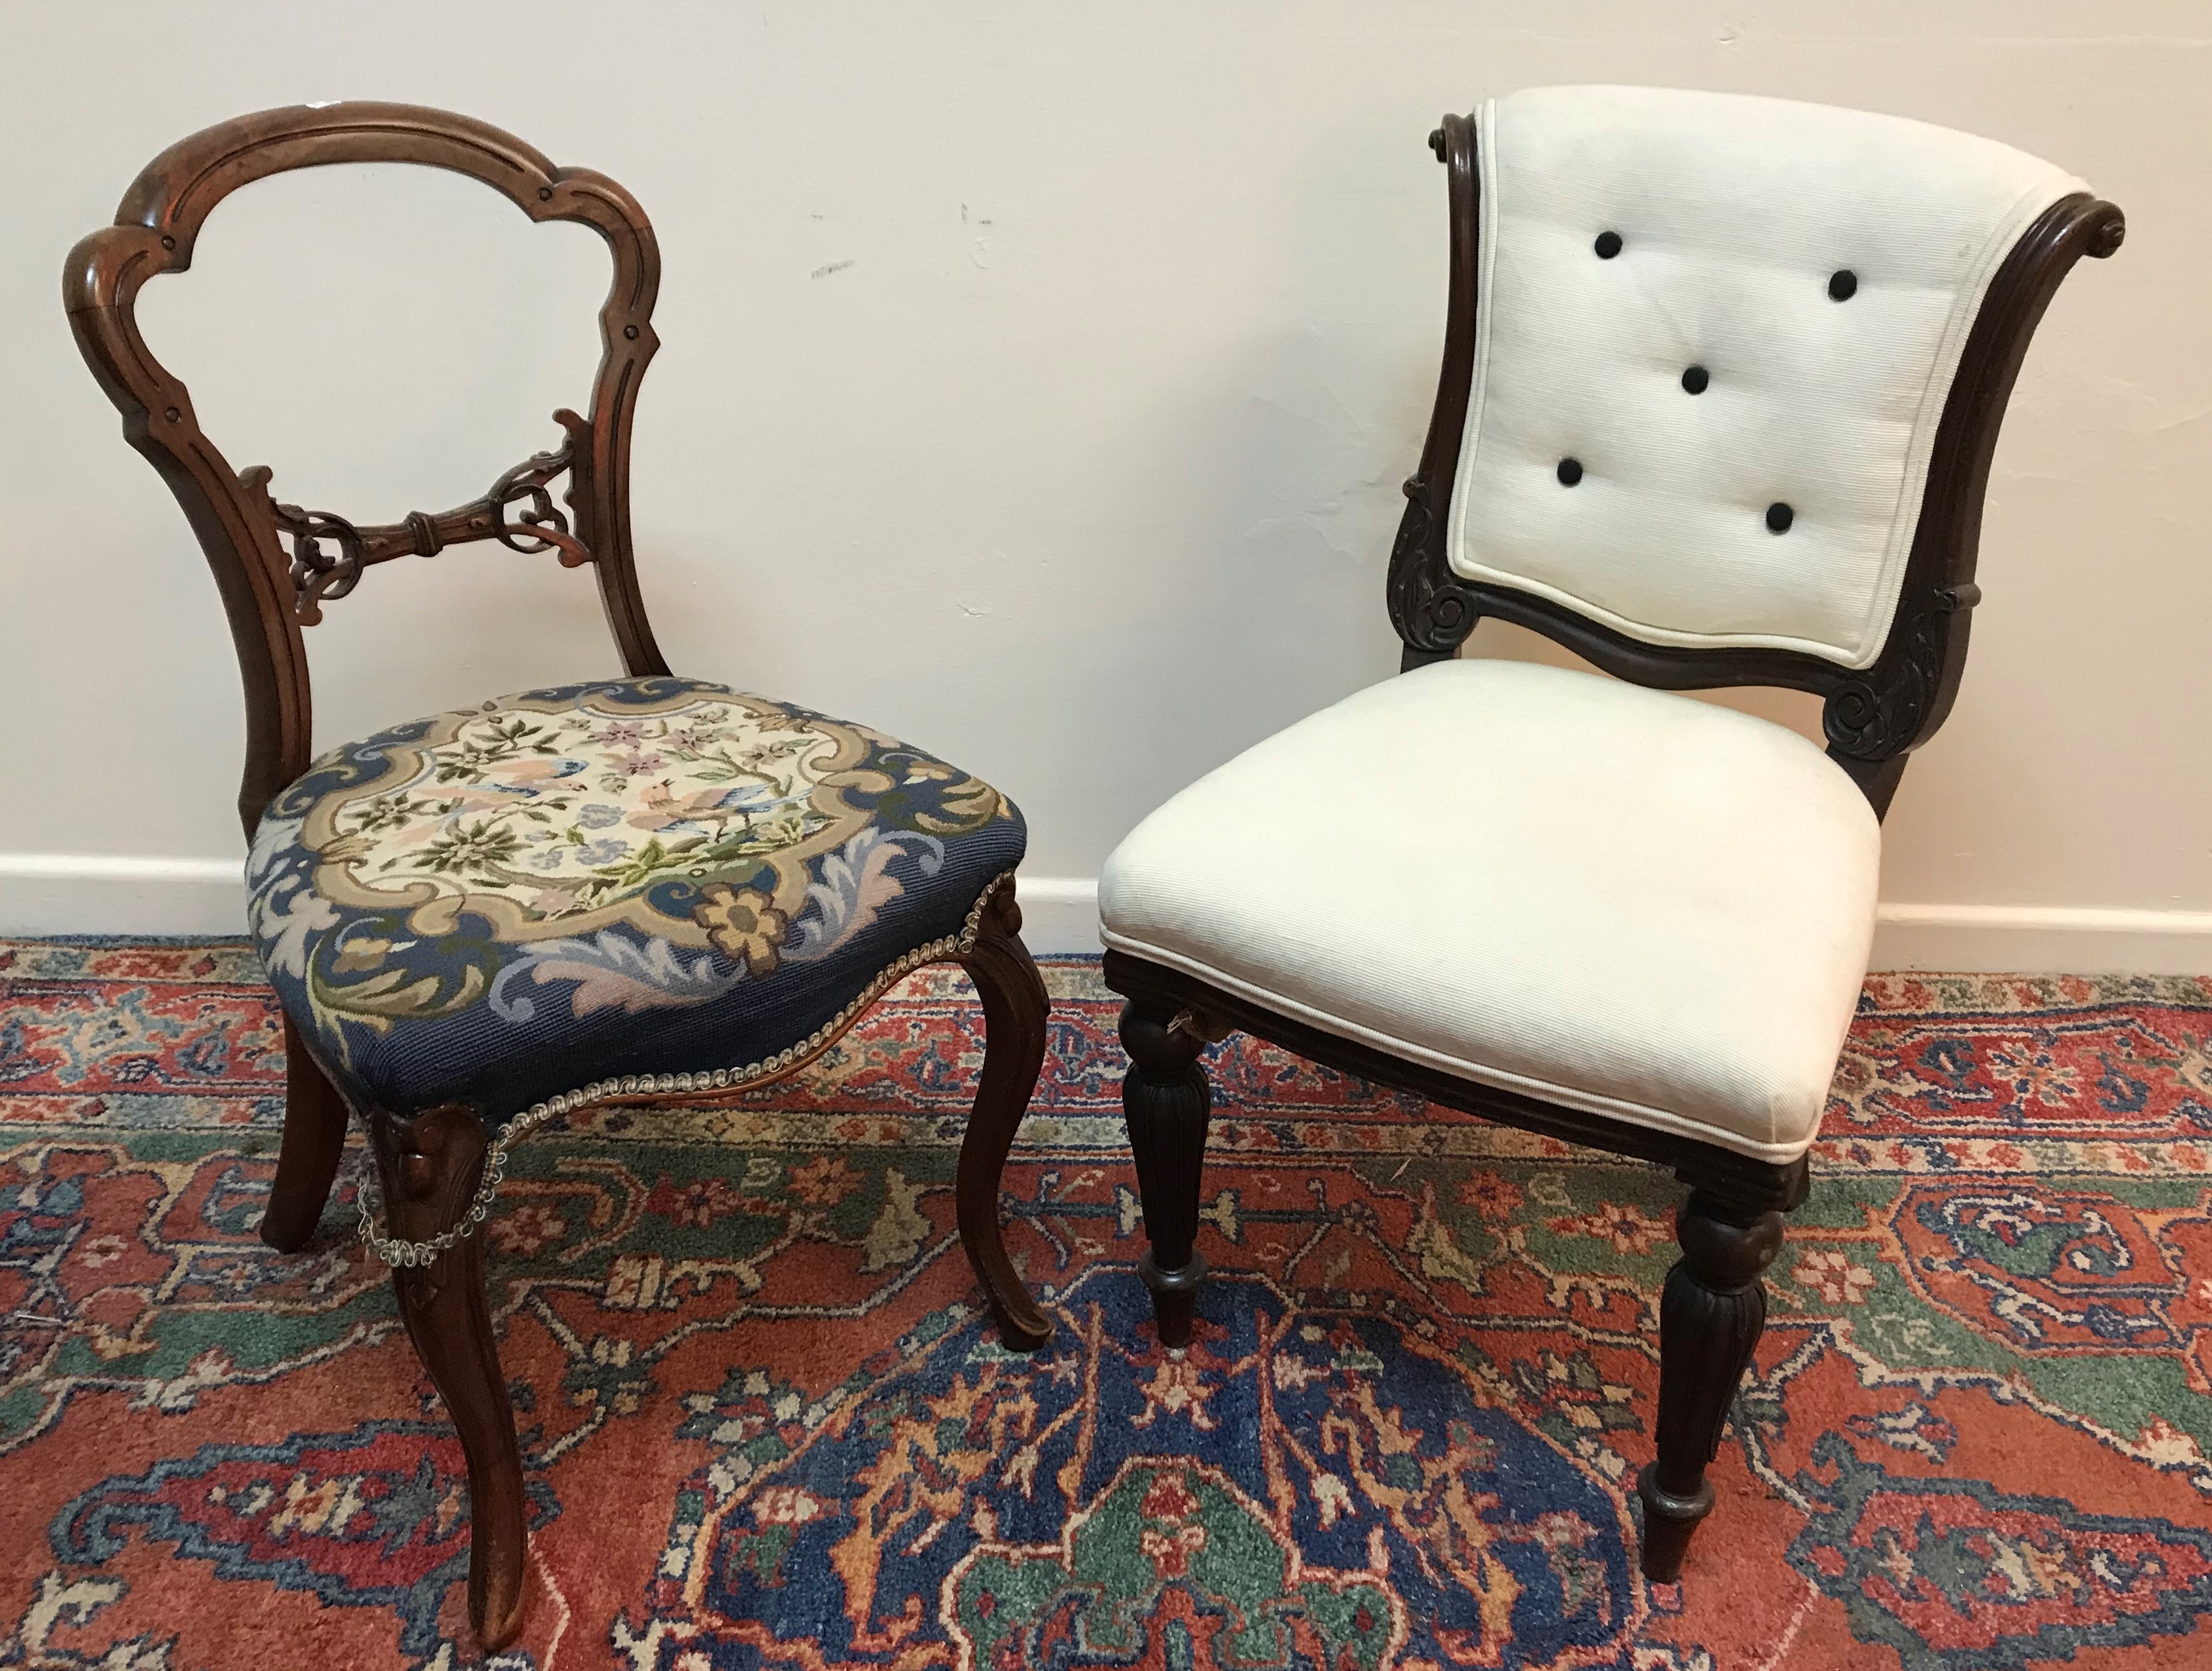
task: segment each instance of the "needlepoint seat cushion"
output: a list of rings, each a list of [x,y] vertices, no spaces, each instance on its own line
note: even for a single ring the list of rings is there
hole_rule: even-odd
[[[311,1030],[315,1053],[357,1107],[404,1111],[464,1102],[494,1122],[582,1086],[634,1075],[751,1077],[817,1048],[892,977],[973,935],[983,899],[1023,857],[1026,827],[1013,805],[977,778],[874,730],[709,684],[665,677],[618,679],[530,691],[395,727],[325,754],[270,804],[248,858],[251,928],[287,1012]]]
[[[1456,660],[1428,666],[1363,691],[1261,743],[1179,794],[1145,820],[1107,860],[1099,887],[1103,938],[1109,946],[1174,968],[1327,1031],[1490,1085],[1783,1162],[1802,1154],[1814,1139],[1870,951],[1879,858],[1879,826],[1863,793],[1814,745],[1784,727],[1686,697],[1584,673],[1506,661]]]

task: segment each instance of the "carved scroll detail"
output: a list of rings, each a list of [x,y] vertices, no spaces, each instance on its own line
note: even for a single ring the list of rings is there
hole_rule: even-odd
[[[501,474],[484,497],[439,514],[412,512],[397,524],[357,526],[338,516],[276,501],[268,488],[273,471],[266,465],[250,466],[237,477],[242,488],[259,496],[279,536],[290,543],[289,573],[294,592],[295,617],[302,626],[319,623],[322,604],[349,595],[367,567],[408,556],[434,556],[447,546],[494,538],[512,550],[529,554],[557,551],[561,566],[572,568],[593,561],[593,555],[573,532],[569,518],[554,504],[550,485],[587,453],[592,440],[589,422],[564,408],[553,415],[568,433],[561,447],[538,454]]]
[[[1461,584],[1449,567],[1428,483],[1416,476],[1403,485],[1408,503],[1390,557],[1386,599],[1390,621],[1410,653],[1431,658],[1453,656],[1477,623],[1480,611],[1474,592]]]
[[[1832,753],[1860,761],[1881,761],[1915,746],[1922,740],[1941,688],[1953,629],[1952,617],[1972,609],[1982,595],[1974,582],[1965,581],[1935,590],[1923,605],[1894,627],[1887,652],[1866,674],[1846,681],[1829,695],[1824,712],[1824,730]]]

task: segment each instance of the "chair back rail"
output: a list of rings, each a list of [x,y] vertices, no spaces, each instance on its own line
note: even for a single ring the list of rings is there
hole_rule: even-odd
[[[657,241],[642,209],[618,184],[591,170],[558,167],[536,149],[489,125],[444,111],[395,103],[343,102],[264,111],[211,126],[168,148],[149,163],[124,197],[112,225],[86,236],[69,254],[62,288],[73,332],[88,367],[122,416],[125,436],[167,481],[198,538],[221,591],[240,665],[246,706],[247,747],[238,811],[250,838],[269,799],[306,769],[312,756],[312,690],[302,629],[320,620],[323,603],[346,596],[368,565],[472,540],[495,539],[514,550],[556,552],[563,566],[594,565],[611,631],[629,675],[666,674],[637,585],[629,519],[629,453],[636,394],[658,342],[650,322],[660,275]],[[592,227],[608,244],[614,275],[599,316],[603,349],[587,417],[562,410],[563,444],[506,472],[483,499],[437,515],[413,513],[396,525],[363,526],[274,500],[266,466],[235,471],[198,426],[189,391],[146,347],[134,314],[138,291],[154,275],[187,270],[198,235],[210,211],[237,188],[286,170],[357,161],[407,163],[447,169],[482,181],[537,222],[573,221]],[[568,516],[553,506],[549,486],[566,472]]]

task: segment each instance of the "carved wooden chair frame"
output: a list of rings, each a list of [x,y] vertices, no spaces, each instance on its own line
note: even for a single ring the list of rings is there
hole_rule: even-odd
[[[1429,140],[1449,180],[1449,288],[1443,368],[1431,425],[1390,560],[1386,604],[1404,646],[1401,671],[1453,657],[1485,615],[1540,632],[1614,677],[1669,690],[1771,684],[1822,696],[1827,751],[1884,815],[1911,752],[1948,717],[1964,668],[1983,502],[2002,416],[2032,335],[2057,286],[2081,256],[2109,257],[2124,236],[2121,211],[2084,192],[2057,201],[2020,238],[1985,292],[1941,420],[1896,616],[1877,659],[1860,671],[1802,653],[1766,648],[1685,649],[1632,640],[1544,597],[1458,576],[1447,561],[1449,513],[1470,395],[1477,323],[1480,206],[1474,119],[1449,115]],[[1765,1318],[1762,1273],[1781,1248],[1784,1218],[1808,1194],[1807,1161],[1762,1162],[1709,1143],[1485,1086],[1330,1034],[1169,967],[1110,949],[1103,960],[1106,982],[1127,999],[1120,1034],[1131,1059],[1122,1092],[1151,1247],[1141,1264],[1164,1342],[1187,1342],[1206,1263],[1194,1247],[1211,1096],[1200,1057],[1206,1044],[1241,1030],[1342,1072],[1532,1132],[1670,1167],[1690,1191],[1677,1216],[1680,1257],[1664,1284],[1656,1457],[1637,1480],[1646,1518],[1641,1565],[1650,1579],[1675,1581],[1692,1534],[1714,1500],[1705,1474]]]
[[[606,617],[629,676],[668,675],[637,585],[629,517],[629,454],[638,388],[658,343],[650,319],[660,279],[657,241],[642,209],[620,185],[590,169],[562,167],[510,135],[471,118],[426,107],[366,102],[274,109],[220,124],[172,145],[143,170],[108,226],[79,241],[64,270],[64,305],[82,355],[123,419],[125,436],[167,481],[194,530],[221,590],[245,684],[248,747],[237,808],[250,840],[269,801],[311,764],[311,692],[304,633],[374,564],[484,539],[595,569]],[[368,526],[274,500],[266,466],[235,471],[199,428],[189,391],[147,348],[134,317],[137,293],[154,275],[185,271],[208,214],[241,185],[291,169],[354,162],[416,163],[467,175],[494,189],[535,222],[575,221],[599,233],[612,256],[613,280],[599,315],[603,349],[588,416],[556,411],[565,440],[503,473],[483,498],[451,510]],[[486,1295],[482,1239],[465,1233],[487,1158],[487,1134],[473,1110],[449,1106],[403,1121],[377,1114],[369,1131],[395,1245],[430,1243],[443,1252],[434,1263],[393,1266],[399,1313],[459,1429],[469,1464],[472,1532],[471,1616],[489,1650],[503,1646],[519,1628],[526,1526],[520,1463]],[[1049,1006],[1040,976],[1018,933],[1021,921],[1010,875],[981,908],[952,959],[969,972],[986,1010],[987,1057],[956,1176],[957,1228],[1006,1344],[1034,1351],[1052,1332],[1005,1253],[999,1220],[999,1178],[1042,1062]],[[349,1109],[286,1018],[287,1104],[283,1146],[261,1235],[283,1252],[303,1247],[316,1229],[342,1154]],[[567,514],[554,504],[550,488],[565,473]]]

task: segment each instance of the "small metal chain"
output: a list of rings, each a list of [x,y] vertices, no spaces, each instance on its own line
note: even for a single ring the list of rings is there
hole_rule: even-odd
[[[503,1182],[509,1148],[548,1120],[579,1108],[617,1098],[645,1095],[715,1093],[743,1088],[791,1070],[834,1040],[848,1023],[895,980],[927,963],[973,950],[984,911],[995,893],[1014,873],[1009,871],[993,881],[969,913],[962,932],[915,949],[880,973],[845,1010],[806,1040],[748,1068],[678,1075],[638,1075],[605,1081],[539,1103],[501,1127],[494,1138],[483,1176],[467,1212],[457,1224],[425,1241],[406,1241],[380,1233],[373,1185],[374,1159],[365,1156],[356,1191],[359,1238],[377,1259],[390,1267],[425,1267],[469,1236],[488,1218],[499,1186]]]
[[[372,1179],[374,1165],[373,1158],[365,1156],[356,1194],[359,1218],[358,1236],[378,1260],[391,1267],[426,1267],[470,1234],[487,1218],[498,1187],[504,1176],[507,1133],[502,1131],[466,1216],[457,1224],[426,1241],[409,1242],[383,1235],[377,1230]]]

